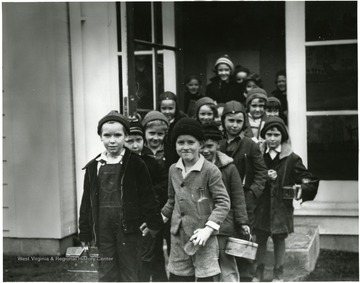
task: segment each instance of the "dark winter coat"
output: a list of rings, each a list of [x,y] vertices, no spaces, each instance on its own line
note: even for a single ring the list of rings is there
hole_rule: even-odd
[[[144,146],[142,151],[141,156],[145,163],[149,172],[152,182],[152,187],[155,192],[158,203],[161,209],[165,204],[167,200],[167,196],[168,188],[167,190],[168,180],[168,171],[166,167],[162,165],[159,161],[155,159],[151,150],[145,146]]]
[[[234,99],[239,96],[240,97],[239,88],[234,81],[230,80],[229,82],[224,82],[219,79],[219,77],[215,77],[211,79],[211,83],[207,84],[205,96],[207,96],[211,98],[217,102],[217,104],[221,103],[225,103],[232,100],[240,100],[238,99]]]
[[[307,178],[313,179],[313,175],[305,168],[300,157],[293,152],[290,143],[282,143],[281,153],[278,156],[279,160],[272,163],[275,164],[274,168],[268,168],[277,171],[277,176],[276,180],[268,180],[263,194],[260,198],[255,214],[256,215],[254,229],[269,232],[272,234],[288,234],[294,232],[293,223],[293,200],[289,199],[283,199],[283,187],[302,183],[302,179]],[[263,153],[266,151],[266,143],[264,143],[259,147]],[[270,161],[270,157],[265,159]]]
[[[170,166],[178,161],[179,157],[176,151],[175,145],[176,144],[172,142],[171,138],[171,134],[174,127],[177,122],[181,119],[185,117],[187,117],[187,115],[181,111],[176,112],[174,120],[170,125],[166,136],[164,142],[165,160],[167,168],[169,170]]]
[[[267,168],[266,166],[258,145],[251,138],[245,137],[242,134],[242,138],[237,143],[236,147],[231,156],[243,182],[243,186],[245,194],[246,206],[249,221],[249,225],[252,226],[254,219],[254,212],[257,204],[257,200],[261,195],[264,189],[267,178]],[[227,142],[225,139],[220,142],[220,151],[226,153]]]
[[[231,236],[235,236],[235,232],[240,230],[240,226],[248,223],[244,193],[241,179],[239,174],[234,164],[233,163],[233,159],[221,152],[219,150],[217,153],[215,164],[220,170],[222,174],[222,179],[230,198],[230,203],[231,205],[230,210],[226,218],[222,224],[219,231],[219,235]]]
[[[195,102],[201,98],[205,96],[204,95],[200,93],[194,94],[192,94],[187,91],[186,91],[184,95],[184,107],[185,111],[189,117],[191,117],[195,116]]]
[[[159,230],[162,226],[162,219],[160,213],[160,209],[155,197],[148,171],[144,162],[139,155],[133,153],[126,149],[122,161],[122,165],[120,171],[120,182],[119,186],[122,190],[122,196],[121,201],[123,218],[122,227],[124,233],[133,233],[138,232],[141,224],[145,222],[150,229]],[[96,161],[100,154],[85,166],[84,189],[81,203],[79,225],[80,233],[79,235],[80,241],[88,242],[95,240],[96,245],[99,245],[97,236],[99,233],[98,229],[99,225],[98,200],[98,180],[97,167],[98,161]]]

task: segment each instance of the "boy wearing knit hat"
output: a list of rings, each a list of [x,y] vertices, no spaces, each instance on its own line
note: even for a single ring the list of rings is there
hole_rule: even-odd
[[[220,151],[219,150],[219,142],[222,138],[222,134],[215,123],[202,124],[203,131],[205,136],[205,141],[200,152],[201,152],[205,159],[216,165],[220,170],[222,174],[222,178],[230,198],[231,206],[230,212],[221,226],[217,237],[219,244],[219,263],[221,271],[220,278],[220,282],[239,282],[239,274],[235,258],[232,256],[225,253],[226,243],[229,237],[235,237],[239,234],[250,234],[250,227],[246,225],[248,221],[243,188],[240,176],[233,162],[233,159]]]
[[[142,227],[146,226],[151,235],[155,237],[156,233],[162,226],[159,208],[151,183],[150,177],[146,166],[139,156],[133,153],[124,147],[125,139],[131,129],[127,119],[116,111],[112,111],[99,121],[97,131],[106,150],[90,161],[85,167],[84,190],[80,208],[79,231],[79,236],[82,246],[86,248],[93,240],[99,249],[99,257],[107,260],[99,260],[99,281],[138,281],[141,261],[141,247],[143,239],[141,231]],[[138,178],[139,174],[143,178]]]
[[[285,255],[285,239],[290,233],[294,232],[293,223],[293,199],[309,200],[304,192],[308,190],[317,191],[319,181],[305,167],[302,162],[301,158],[292,151],[288,133],[286,126],[282,119],[278,117],[270,117],[266,119],[265,124],[261,132],[261,136],[265,139],[264,143],[260,145],[268,171],[268,179],[263,193],[259,199],[254,226],[254,231],[258,245],[256,260],[257,263],[256,276],[253,281],[258,282],[263,281],[265,258],[268,238],[271,236],[274,244],[274,276],[273,280],[278,282],[283,280],[283,266]],[[301,193],[296,194],[294,189],[295,196],[290,196],[284,193],[293,188],[297,183],[301,188]]]
[[[125,146],[133,152],[141,156],[147,167],[151,178],[153,188],[160,208],[167,202],[167,191],[168,173],[165,167],[160,165],[153,155],[152,151],[144,145],[144,132],[141,123],[137,120],[130,120],[130,132],[125,141]],[[140,276],[140,281],[145,282],[149,282],[151,278],[154,281],[166,281],[168,280],[165,269],[165,262],[163,254],[163,234],[164,226],[157,234],[155,239],[150,236],[149,234],[145,236],[146,238],[143,245],[142,262]],[[144,232],[147,231],[145,227]]]
[[[243,183],[247,213],[249,221],[249,225],[251,229],[254,222],[254,214],[258,198],[259,198],[263,191],[267,177],[267,169],[258,146],[251,138],[247,137],[245,133],[247,130],[246,117],[246,113],[245,109],[240,102],[235,101],[231,101],[226,103],[223,111],[222,120],[223,127],[227,138],[220,141],[220,150],[229,156],[234,159],[234,163],[239,173]],[[248,280],[251,278],[251,265],[248,261],[237,258],[238,266],[241,278],[241,281]]]
[[[144,128],[145,136],[145,141],[147,146],[152,152],[154,156],[157,160],[164,160],[164,141],[168,130],[169,122],[165,115],[158,111],[153,110],[147,113],[143,119],[142,124]]]
[[[228,55],[224,55],[217,59],[214,65],[214,69],[215,77],[211,79],[211,83],[207,85],[205,95],[211,98],[218,103],[224,103],[230,100],[231,97],[236,97],[238,88],[236,84],[231,75],[234,69],[234,65]]]
[[[167,139],[169,124],[169,120],[164,114],[155,110],[147,113],[142,121],[143,129],[144,129],[145,143],[147,148],[151,154],[156,160],[159,167],[167,172],[166,181],[168,178],[168,168],[175,158],[171,157],[177,153],[173,153],[173,146],[166,142],[168,138]],[[155,257],[152,262],[153,264],[148,274],[152,276],[152,281],[168,281],[165,269],[165,260],[162,248],[163,239],[165,239],[167,244],[167,252],[169,253],[171,244],[170,241],[170,227],[167,223],[157,235],[155,251]],[[158,192],[158,197],[160,201],[160,208],[167,202],[167,182],[166,184],[166,189]],[[167,92],[166,95],[170,95],[172,97],[171,93]]]
[[[170,274],[170,281],[196,281],[214,281],[214,277],[220,273],[218,261],[214,260],[218,255],[218,243],[215,236],[229,211],[230,207],[229,197],[223,183],[220,171],[215,165],[205,159],[199,152],[204,139],[204,135],[200,123],[192,118],[182,118],[174,127],[171,138],[176,147],[177,152],[180,157],[177,163],[171,166],[169,172],[168,200],[162,211],[163,217],[165,221],[171,218],[171,248],[168,267]]]
[[[254,141],[258,142],[262,142],[260,135],[260,132],[264,124],[264,120],[266,117],[265,109],[267,101],[267,94],[265,90],[260,88],[252,88],[248,93],[246,100],[246,106],[248,114],[247,116],[250,128],[251,128]]]

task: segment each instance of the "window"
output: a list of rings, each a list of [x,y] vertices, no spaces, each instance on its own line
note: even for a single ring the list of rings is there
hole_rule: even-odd
[[[356,33],[357,11],[356,2],[305,2],[306,24],[306,98],[308,165],[310,170],[323,180],[358,180],[358,126],[357,93],[358,78],[357,67],[357,44]]]
[[[166,84],[164,77],[164,71],[169,78],[175,78],[175,52],[177,49],[175,46],[174,16],[173,3],[149,2],[135,2],[133,3],[117,3],[119,49],[118,47],[119,67],[121,76],[120,83],[122,108],[125,115],[132,115],[134,111],[143,115],[149,111],[157,108],[157,100],[159,95],[165,90]],[[133,53],[133,68],[130,67],[132,56],[128,56]],[[175,90],[167,88],[166,90],[174,91]],[[176,89],[176,83],[173,88]],[[124,20],[127,16],[128,20]]]

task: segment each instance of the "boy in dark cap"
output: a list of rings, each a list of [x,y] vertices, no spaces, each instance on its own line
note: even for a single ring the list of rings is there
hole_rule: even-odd
[[[220,278],[220,282],[239,282],[239,274],[235,258],[232,256],[225,253],[226,243],[229,237],[237,237],[239,233],[244,234],[250,234],[250,229],[247,224],[248,220],[247,215],[243,188],[240,176],[235,165],[233,163],[233,159],[225,154],[219,151],[219,142],[222,138],[222,134],[215,122],[201,125],[205,136],[205,142],[200,152],[201,152],[205,159],[216,165],[220,170],[222,174],[222,179],[229,195],[231,204],[230,211],[220,228],[218,236],[217,236],[219,244],[219,263],[221,271]]]
[[[250,138],[246,136],[247,125],[246,124],[246,111],[240,102],[235,101],[231,101],[226,103],[223,111],[222,120],[223,127],[225,131],[226,139],[223,139],[220,143],[220,150],[234,159],[234,163],[241,177],[245,194],[246,208],[249,221],[249,225],[251,229],[254,222],[254,214],[258,198],[259,198],[263,191],[267,177],[267,169],[258,145]],[[251,264],[244,260],[237,258],[238,266],[241,278],[241,281],[251,280]]]
[[[304,166],[300,157],[293,152],[291,146],[287,129],[282,119],[278,117],[270,117],[266,119],[265,124],[261,132],[261,136],[265,139],[264,143],[260,145],[268,171],[268,179],[263,193],[259,199],[254,226],[254,231],[258,245],[258,249],[256,257],[257,266],[256,275],[253,279],[253,283],[263,281],[265,258],[268,238],[271,236],[274,244],[274,275],[273,282],[283,281],[283,266],[285,255],[285,240],[289,233],[294,232],[293,223],[293,199],[301,199],[304,201],[311,199],[307,193],[308,191],[317,192],[319,182]],[[301,186],[301,191],[297,193],[294,186],[296,184]],[[293,195],[286,193],[293,190]],[[316,193],[312,195],[312,199],[315,197]]]
[[[144,145],[144,133],[142,125],[138,120],[130,120],[130,132],[125,141],[126,141],[125,146],[135,153],[140,155],[147,167],[152,181],[152,185],[156,195],[160,208],[167,202],[167,191],[168,173],[165,167],[160,164],[155,158],[152,151],[148,147]],[[168,280],[165,268],[165,262],[163,248],[163,237],[164,227],[157,234],[153,242],[149,234],[145,236],[147,241],[144,244],[144,251],[142,259],[143,260],[141,270],[140,281],[149,282],[163,282]]]
[[[175,124],[171,137],[172,141],[176,146],[176,150],[180,158],[177,163],[171,166],[169,172],[168,200],[162,211],[164,221],[171,219],[171,248],[168,267],[170,274],[170,281],[196,281],[214,281],[214,277],[220,273],[219,265],[217,260],[218,256],[218,243],[215,237],[230,208],[230,203],[228,194],[222,180],[221,173],[215,165],[205,159],[199,152],[204,139],[204,135],[200,123],[192,118],[183,118]],[[193,247],[188,249],[184,245]]]
[[[89,244],[93,240],[99,249],[99,281],[139,281],[139,270],[141,262],[141,254],[142,234],[140,227],[146,227],[153,237],[163,224],[147,168],[141,157],[124,148],[125,139],[131,129],[127,118],[113,110],[99,121],[97,131],[106,150],[90,161],[85,167],[84,190],[80,210],[79,228],[80,232],[79,237],[83,247]]]

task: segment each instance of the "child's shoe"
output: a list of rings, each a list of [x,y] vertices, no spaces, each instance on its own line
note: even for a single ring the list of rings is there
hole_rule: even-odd
[[[283,279],[283,266],[278,267],[280,268],[274,268],[273,273],[274,274],[272,282],[281,282],[285,281]]]
[[[263,281],[264,273],[264,268],[265,268],[264,264],[261,264],[257,266],[256,270],[255,275],[252,280],[252,282],[261,282]]]

